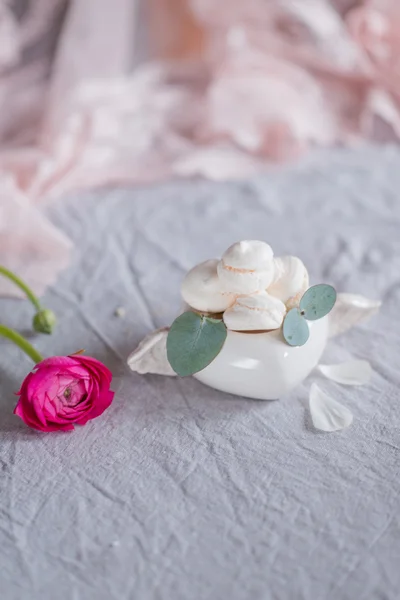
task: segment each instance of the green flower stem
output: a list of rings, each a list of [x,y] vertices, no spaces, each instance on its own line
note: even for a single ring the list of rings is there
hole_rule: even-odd
[[[37,311],[41,311],[42,307],[38,299],[32,291],[19,277],[9,270],[4,267],[0,265],[0,274],[12,281],[16,285],[25,293],[27,297],[35,307]]]
[[[30,288],[26,284],[25,282],[11,271],[0,265],[0,274],[7,278],[23,291],[36,309],[36,313],[34,316],[32,324],[34,331],[45,334],[51,334],[56,324],[56,317],[53,311],[48,309],[43,308],[39,300]]]
[[[30,357],[33,361],[36,364],[42,361],[43,357],[24,337],[14,330],[4,325],[0,324],[0,335],[8,339],[14,343]]]

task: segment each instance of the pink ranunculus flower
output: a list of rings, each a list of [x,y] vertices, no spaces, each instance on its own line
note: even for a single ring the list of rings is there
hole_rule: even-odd
[[[100,416],[110,405],[114,396],[114,392],[110,390],[112,375],[109,369],[97,359],[76,354],[69,356],[57,356],[45,359],[35,366],[34,370],[25,379],[18,394],[20,398],[14,411],[29,427],[46,432],[73,430],[75,424],[85,425],[87,421]]]

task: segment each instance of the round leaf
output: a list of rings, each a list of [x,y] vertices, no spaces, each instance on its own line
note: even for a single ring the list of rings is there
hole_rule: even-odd
[[[303,296],[300,302],[300,310],[303,312],[304,316],[307,320],[317,320],[327,315],[332,309],[336,301],[336,297],[337,295],[335,290],[332,286],[325,284],[318,284],[308,289]]]
[[[305,319],[298,308],[293,308],[286,315],[283,325],[283,335],[288,344],[292,346],[301,346],[305,344],[309,337],[309,328]]]
[[[175,372],[182,377],[191,375],[205,368],[220,352],[227,336],[227,330],[223,321],[206,317],[197,313],[189,311],[182,314],[174,321],[169,331],[167,341],[167,355],[169,363]]]

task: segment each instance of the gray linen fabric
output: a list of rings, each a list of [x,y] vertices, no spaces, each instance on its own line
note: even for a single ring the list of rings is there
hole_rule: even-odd
[[[47,293],[46,303],[57,311],[60,320],[55,337],[35,336],[34,341],[44,354],[66,354],[81,348],[107,363],[115,373],[116,398],[108,413],[70,434],[39,434],[28,429],[12,412],[19,383],[30,368],[29,360],[6,341],[0,341],[0,481],[0,600],[397,600],[400,596],[400,321],[400,151],[390,148],[321,152],[294,166],[274,170],[250,181],[237,183],[175,182],[145,188],[82,193],[53,205],[49,214],[77,244],[72,266]],[[313,282],[332,282],[339,291],[352,291],[385,301],[379,317],[331,342],[323,362],[337,362],[353,356],[371,361],[375,373],[371,385],[358,388],[342,387],[315,373],[293,393],[277,402],[253,401],[208,389],[195,380],[133,375],[125,367],[125,357],[148,331],[171,322],[180,304],[179,285],[184,272],[198,261],[218,255],[233,241],[249,238],[265,239],[278,254],[298,254],[307,265]],[[313,429],[306,404],[312,380],[354,412],[354,423],[348,430],[326,435]],[[26,332],[30,326],[31,305],[13,300],[0,300],[2,319]],[[113,314],[120,305],[127,309],[124,319]]]

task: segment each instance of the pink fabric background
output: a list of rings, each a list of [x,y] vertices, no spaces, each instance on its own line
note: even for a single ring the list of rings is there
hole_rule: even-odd
[[[72,247],[67,238],[48,221],[40,207],[73,190],[107,184],[145,183],[172,177],[201,175],[215,180],[247,176],[262,169],[267,163],[292,160],[314,145],[357,144],[366,139],[392,139],[400,137],[400,4],[398,0],[331,1],[327,0],[233,0],[150,0],[141,4],[132,0],[0,0],[0,263],[21,273],[40,294],[68,263]],[[10,293],[14,290],[1,281],[0,293]]]

